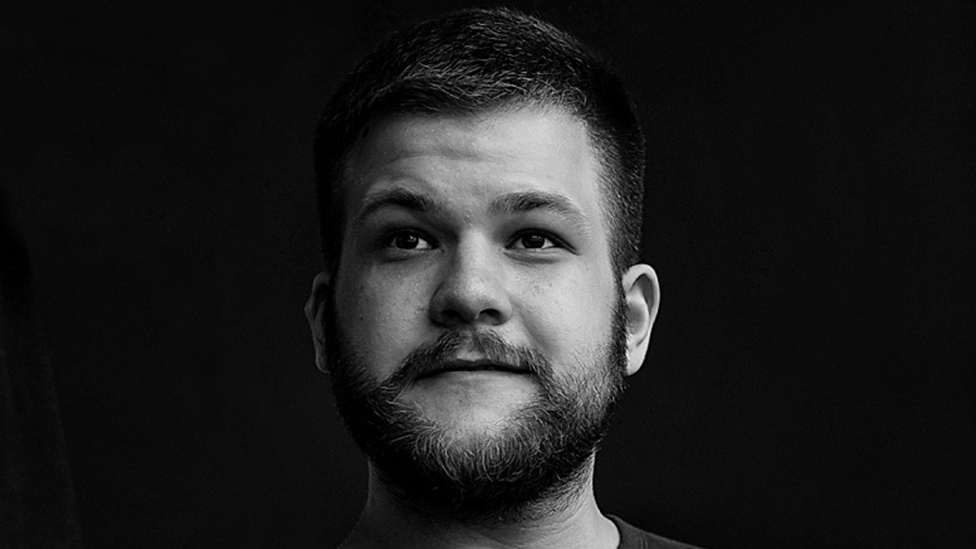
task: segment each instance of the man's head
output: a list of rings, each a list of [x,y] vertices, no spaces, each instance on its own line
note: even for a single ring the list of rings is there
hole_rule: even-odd
[[[607,70],[603,62],[573,37],[540,20],[513,10],[464,10],[441,19],[425,22],[395,33],[370,53],[338,87],[322,115],[316,131],[315,157],[323,249],[327,268],[333,268],[341,255],[346,216],[344,188],[348,182],[347,157],[371,122],[390,114],[411,114],[463,116],[516,106],[559,107],[585,123],[592,146],[598,151],[604,215],[610,227],[612,260],[617,273],[639,261],[643,197],[644,138],[632,104],[618,77]]]
[[[595,447],[603,435],[623,378],[637,370],[643,361],[657,307],[657,280],[651,267],[634,264],[639,230],[643,139],[621,85],[570,38],[537,20],[508,11],[475,11],[407,29],[385,42],[341,85],[326,110],[317,134],[317,163],[328,272],[317,277],[307,309],[321,367],[331,372],[340,413],[381,481],[397,496],[416,505],[444,508],[469,519],[545,510],[545,504],[583,487]]]

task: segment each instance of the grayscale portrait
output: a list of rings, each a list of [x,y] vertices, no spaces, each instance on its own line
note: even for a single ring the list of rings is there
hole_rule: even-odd
[[[458,0],[100,1],[14,0],[0,7],[0,548],[520,548],[896,549],[976,546],[976,379],[974,373],[974,125],[976,3],[957,0],[763,4],[674,0]]]

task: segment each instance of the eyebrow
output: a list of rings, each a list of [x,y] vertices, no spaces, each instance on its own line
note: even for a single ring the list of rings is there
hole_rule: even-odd
[[[427,195],[403,188],[392,188],[370,193],[364,198],[362,207],[353,219],[352,224],[356,225],[360,224],[371,215],[380,210],[387,207],[397,207],[421,213],[436,213],[446,211],[445,206]]]
[[[569,198],[561,194],[536,191],[521,191],[507,194],[494,200],[489,207],[489,214],[516,214],[539,210],[552,213],[572,224],[583,229],[589,228],[590,223],[587,217],[579,207]]]
[[[493,200],[488,209],[490,215],[510,215],[542,210],[549,212],[582,229],[588,229],[591,225],[589,220],[580,208],[569,198],[562,194],[538,191],[520,191],[506,194]],[[364,198],[362,206],[352,221],[352,225],[358,225],[374,213],[388,207],[396,207],[420,213],[446,215],[448,208],[441,202],[426,194],[403,188],[391,188],[370,193]]]

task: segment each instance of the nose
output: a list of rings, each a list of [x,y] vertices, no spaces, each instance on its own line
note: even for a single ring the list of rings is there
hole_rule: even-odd
[[[443,266],[442,276],[430,302],[429,313],[431,319],[435,324],[453,328],[470,325],[497,326],[509,321],[512,311],[501,265],[492,253],[490,246],[476,243],[466,243],[456,248],[450,261]]]

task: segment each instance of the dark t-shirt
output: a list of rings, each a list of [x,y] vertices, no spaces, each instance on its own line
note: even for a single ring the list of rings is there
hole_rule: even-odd
[[[620,543],[617,549],[697,549],[696,547],[668,539],[639,529],[632,526],[615,516],[609,515],[608,517],[614,522],[620,533]]]

